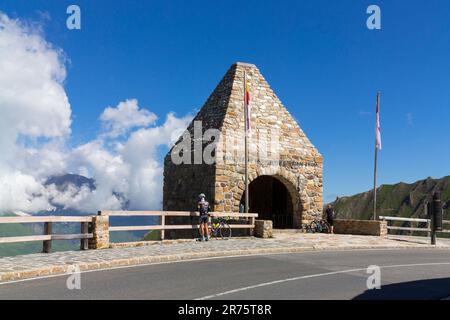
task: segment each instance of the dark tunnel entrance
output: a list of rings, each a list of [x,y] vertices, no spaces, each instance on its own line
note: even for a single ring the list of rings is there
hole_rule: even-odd
[[[272,176],[261,176],[253,180],[249,185],[249,212],[259,214],[258,219],[265,220],[272,220],[274,228],[282,229],[293,228],[293,205],[291,197],[288,190],[283,182]],[[245,201],[245,191],[240,203],[243,205]]]

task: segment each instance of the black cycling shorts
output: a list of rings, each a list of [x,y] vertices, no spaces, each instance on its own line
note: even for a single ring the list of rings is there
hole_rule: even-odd
[[[208,223],[208,215],[201,215],[199,219],[199,223],[201,224],[204,223]]]
[[[327,223],[331,226],[333,226],[334,220],[335,219],[327,219]]]

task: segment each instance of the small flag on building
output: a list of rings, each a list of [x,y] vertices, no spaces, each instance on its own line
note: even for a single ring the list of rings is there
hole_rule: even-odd
[[[250,135],[251,131],[251,122],[250,120],[251,116],[250,99],[250,95],[249,88],[247,80],[246,72],[244,71],[244,98],[245,132],[245,137],[244,141],[245,145],[245,196],[244,209],[245,213],[249,213],[249,190],[248,167],[248,157],[249,159],[248,150],[248,139]]]
[[[250,99],[250,95],[248,83],[245,75],[245,105],[246,111],[245,109],[246,117],[246,133],[249,134],[251,133],[251,114]]]

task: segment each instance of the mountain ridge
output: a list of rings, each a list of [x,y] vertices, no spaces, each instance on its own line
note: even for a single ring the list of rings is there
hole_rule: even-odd
[[[378,216],[394,216],[414,218],[428,218],[425,209],[425,205],[426,201],[430,201],[434,192],[440,192],[444,209],[444,218],[450,218],[450,176],[446,176],[442,178],[436,179],[430,177],[411,183],[400,182],[395,184],[385,184],[377,188],[377,212]],[[373,190],[372,190],[349,196],[339,197],[334,201],[330,203],[334,208],[336,213],[336,218],[347,219],[355,219],[368,220],[372,218],[373,212]]]

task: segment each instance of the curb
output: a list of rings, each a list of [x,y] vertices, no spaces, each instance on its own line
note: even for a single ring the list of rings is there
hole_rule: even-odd
[[[116,259],[108,261],[54,265],[41,268],[32,269],[17,271],[5,272],[0,274],[0,284],[6,282],[64,274],[67,273],[72,266],[77,265],[81,272],[95,270],[105,270],[116,267],[135,266],[161,263],[185,261],[194,261],[201,258],[215,258],[235,256],[245,256],[263,254],[272,254],[295,253],[321,251],[334,251],[370,249],[389,249],[393,250],[398,249],[450,249],[447,247],[436,247],[429,245],[417,247],[397,246],[353,246],[337,247],[331,248],[327,246],[295,247],[281,247],[262,249],[247,249],[223,251],[203,252],[195,252],[171,255],[151,256],[144,256],[122,259]]]
[[[177,239],[175,240],[163,240],[141,241],[128,242],[116,243],[110,243],[108,248],[112,249],[123,248],[141,247],[145,246],[160,245],[166,245],[182,243],[193,243],[197,242],[197,239]],[[234,239],[250,239],[254,237],[245,236],[241,237],[237,236],[232,238]]]

